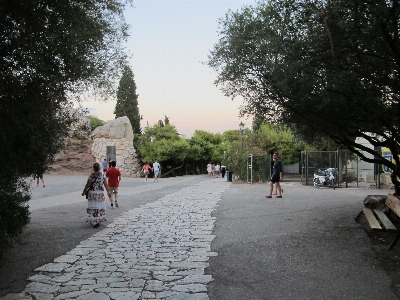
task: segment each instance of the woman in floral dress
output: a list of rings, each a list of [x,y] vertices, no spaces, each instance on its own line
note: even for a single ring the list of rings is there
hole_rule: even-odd
[[[102,172],[99,163],[93,163],[93,170],[94,172],[89,175],[86,185],[82,193],[83,197],[88,189],[88,193],[87,200],[88,200],[87,217],[89,224],[96,228],[102,223],[100,222],[107,221],[106,216],[106,208],[104,192],[104,187],[107,191],[108,197],[111,197],[107,181]]]

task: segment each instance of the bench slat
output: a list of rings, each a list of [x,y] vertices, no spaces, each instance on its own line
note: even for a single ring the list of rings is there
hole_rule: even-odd
[[[381,222],[384,228],[386,228],[387,231],[397,231],[397,229],[393,224],[383,212],[384,211],[382,211],[378,209],[375,209],[373,210],[376,215],[377,215]]]
[[[396,215],[400,217],[400,200],[393,195],[394,194],[388,193],[388,196],[385,203]]]
[[[370,226],[371,230],[382,230],[382,228],[379,223],[372,211],[371,209],[363,207],[363,211]]]

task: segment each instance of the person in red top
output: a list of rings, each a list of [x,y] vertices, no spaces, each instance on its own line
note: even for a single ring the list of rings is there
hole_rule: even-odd
[[[145,180],[147,183],[148,176],[150,172],[150,170],[152,170],[151,166],[146,162],[143,166],[142,169],[143,173],[144,171]]]
[[[121,180],[121,175],[120,171],[116,168],[116,162],[112,160],[111,164],[111,168],[107,169],[106,173],[105,174],[108,179],[108,185],[110,192],[111,195],[110,200],[111,204],[111,208],[113,208],[113,195],[114,193],[115,201],[115,207],[118,207],[118,191],[119,183]]]

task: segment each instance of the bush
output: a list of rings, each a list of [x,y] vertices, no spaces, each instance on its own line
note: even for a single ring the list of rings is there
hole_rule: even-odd
[[[239,180],[245,180],[247,176],[247,171],[246,167],[247,163],[247,150],[242,150],[240,144],[241,143],[235,142],[231,144],[231,146],[225,152],[223,162],[226,166],[228,171],[234,174],[238,177]]]
[[[30,198],[29,185],[25,179],[22,179],[15,176],[7,177],[2,176],[0,179],[0,208],[1,206],[0,215],[0,258],[4,252],[16,242],[20,239],[24,227],[29,223],[30,219],[29,207],[27,204]]]

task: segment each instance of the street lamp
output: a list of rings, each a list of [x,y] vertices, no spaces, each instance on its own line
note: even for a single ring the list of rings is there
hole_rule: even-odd
[[[244,128],[245,124],[242,122],[240,122],[239,127],[241,137],[242,143],[242,151],[243,149],[243,144]]]

